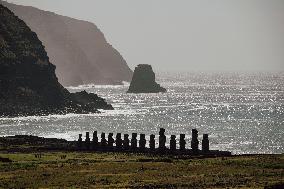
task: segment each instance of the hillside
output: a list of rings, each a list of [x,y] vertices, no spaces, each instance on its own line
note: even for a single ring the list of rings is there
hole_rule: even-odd
[[[80,113],[97,112],[97,108],[112,109],[111,105],[109,105],[101,98],[85,92],[73,94],[70,93],[59,83],[55,73],[55,66],[50,63],[49,59],[42,43],[34,32],[21,20],[17,17],[7,8],[1,5],[0,6],[0,116],[11,116],[32,115],[56,113],[67,113],[71,112],[76,113]],[[89,96],[89,100],[85,100],[85,96]]]
[[[123,81],[130,81],[132,76],[132,72],[123,58],[118,51],[108,44],[102,32],[92,23],[58,15],[54,13],[41,10],[33,7],[23,6],[8,3],[0,0],[0,2],[11,10],[31,28],[35,32],[36,32],[45,47],[51,62],[57,66],[56,73],[60,83],[65,86],[85,84],[89,83],[102,84],[119,84]]]

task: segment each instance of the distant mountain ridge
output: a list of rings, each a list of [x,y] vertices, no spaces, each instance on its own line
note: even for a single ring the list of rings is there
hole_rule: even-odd
[[[108,44],[102,32],[98,29],[96,25],[92,23],[71,18],[65,16],[61,16],[51,12],[41,10],[33,7],[17,5],[5,2],[0,0],[0,3],[7,7],[12,11],[30,27],[36,33],[44,45],[51,62],[57,66],[56,73],[60,83],[66,86],[92,83],[99,84],[121,84],[122,81],[130,81],[133,73],[123,58],[118,51]]]

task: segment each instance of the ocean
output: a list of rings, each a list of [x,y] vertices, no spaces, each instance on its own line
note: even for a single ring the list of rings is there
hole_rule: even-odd
[[[234,154],[277,153],[284,153],[284,73],[213,73],[158,73],[157,82],[167,89],[167,93],[149,94],[126,94],[129,84],[117,86],[97,86],[92,84],[73,87],[68,87],[68,91],[75,92],[83,90],[96,93],[114,106],[115,110],[101,110],[101,114],[76,114],[23,117],[11,118],[0,118],[0,136],[15,135],[21,134],[77,140],[80,133],[91,132],[95,131],[115,134],[119,132],[125,134],[138,133],[138,140],[140,132],[146,134],[149,139],[149,134],[156,134],[157,141],[159,128],[166,128],[167,142],[169,142],[170,135],[186,134],[187,148],[190,148],[191,130],[195,128],[199,131],[199,138],[202,139],[202,134],[209,134],[210,145],[211,149],[230,151]]]

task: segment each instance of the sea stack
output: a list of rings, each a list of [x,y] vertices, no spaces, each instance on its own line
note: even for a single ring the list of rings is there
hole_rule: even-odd
[[[127,93],[153,93],[166,92],[166,89],[160,86],[155,80],[155,74],[152,69],[152,66],[150,65],[144,64],[140,64],[135,68],[131,83]]]

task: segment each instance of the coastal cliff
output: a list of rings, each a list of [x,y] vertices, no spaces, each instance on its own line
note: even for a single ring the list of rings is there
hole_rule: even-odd
[[[150,65],[144,64],[140,64],[135,68],[132,80],[130,84],[130,86],[127,92],[130,93],[151,93],[166,92],[166,89],[157,84],[155,80],[155,74],[152,69],[152,66]]]
[[[42,115],[54,113],[81,113],[98,112],[96,108],[108,109],[112,109],[111,105],[108,105],[102,98],[88,94],[92,97],[86,102],[82,103],[82,98],[75,98],[76,94],[72,94],[59,83],[55,73],[55,66],[51,63],[42,43],[37,36],[24,22],[17,17],[7,8],[0,4],[0,116],[11,116]],[[100,106],[95,102],[100,100]]]
[[[60,83],[65,86],[73,86],[90,83],[101,84],[120,84],[124,81],[130,81],[133,73],[119,52],[110,45],[106,40],[102,32],[92,23],[58,15],[54,13],[37,9],[33,7],[17,5],[5,2],[0,0],[0,3],[9,8],[16,15],[21,19],[35,32],[44,45],[51,62],[57,66],[56,73]]]

